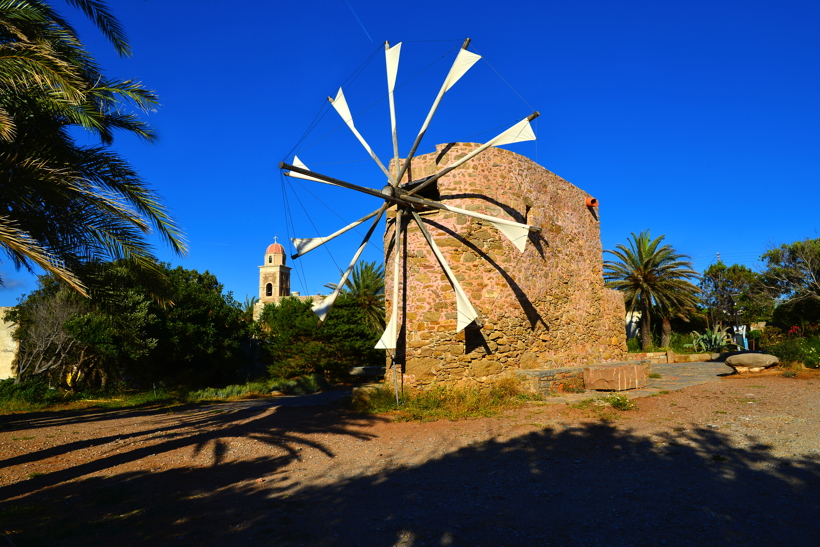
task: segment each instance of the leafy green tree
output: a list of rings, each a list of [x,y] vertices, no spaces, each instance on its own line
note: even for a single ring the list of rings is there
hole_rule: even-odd
[[[342,293],[334,306],[334,312],[320,325],[311,309],[312,301],[303,302],[296,298],[284,298],[277,304],[267,304],[261,314],[259,321],[267,332],[264,344],[271,362],[269,369],[271,376],[287,378],[316,373],[324,374],[328,379],[336,379],[345,377],[349,368],[357,366],[370,366],[384,364],[384,352],[373,348],[381,335],[367,324],[363,310],[349,294]]]
[[[242,344],[248,343],[249,325],[243,318],[241,307],[230,293],[223,293],[224,287],[215,276],[207,271],[203,273],[178,267],[167,271],[172,305],[164,306],[154,303],[153,308],[158,320],[147,332],[148,336],[157,340],[150,363],[157,377],[172,378],[175,382],[189,386],[200,386],[226,383],[234,379],[246,363],[247,356]]]
[[[617,245],[615,250],[606,250],[616,259],[604,261],[604,278],[608,287],[623,291],[631,312],[637,308],[641,313],[641,348],[651,347],[651,315],[653,308],[666,319],[687,309],[692,309],[697,305],[699,288],[690,281],[698,278],[687,255],[679,254],[669,244],[661,246],[665,235],[652,240],[648,229],[637,235],[633,233],[628,246]]]
[[[712,265],[703,273],[700,284],[703,302],[708,311],[708,316],[712,325],[732,323],[737,319],[742,323],[770,320],[774,305],[774,301],[764,288],[761,276],[746,266],[735,264],[728,267],[721,262]]]
[[[167,283],[164,290],[174,304],[162,305],[152,297],[128,261],[93,266],[101,283],[112,288],[103,300],[85,298],[61,284],[52,276],[41,276],[39,289],[26,297],[7,317],[18,325],[16,336],[20,341],[17,381],[34,376],[46,376],[52,383],[72,388],[107,387],[116,384],[137,387],[163,382],[194,387],[227,382],[234,379],[247,362],[246,349],[250,324],[242,319],[242,311],[230,294],[223,294],[223,287],[212,274],[158,265]]]
[[[152,142],[156,136],[138,115],[155,109],[157,97],[135,81],[107,78],[83,46],[71,25],[42,0],[0,0],[0,209],[0,246],[17,268],[38,266],[83,294],[96,289],[94,275],[81,279],[78,272],[94,274],[82,265],[121,259],[128,260],[145,281],[152,280],[156,289],[162,278],[146,236],[152,229],[179,254],[186,251],[183,235],[155,194],[126,161],[109,148],[118,130]],[[122,56],[130,53],[123,29],[102,0],[67,0],[89,16]],[[77,129],[82,129],[97,144],[79,145]]]
[[[766,268],[762,275],[765,284],[773,296],[784,302],[815,301],[820,301],[820,238],[794,242],[790,244],[784,244],[765,253],[761,258]]]

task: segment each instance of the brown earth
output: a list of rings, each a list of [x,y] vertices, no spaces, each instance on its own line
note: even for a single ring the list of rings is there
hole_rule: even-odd
[[[0,416],[0,527],[9,546],[96,545],[273,545],[277,546],[566,545],[757,545],[820,546],[820,427],[820,376],[803,373],[796,380],[773,375],[724,379],[637,401],[639,410],[621,412],[605,407],[576,408],[553,404],[531,404],[497,418],[428,423],[393,423],[386,417],[351,414],[336,403],[311,406],[335,394],[160,410],[103,412],[75,411]]]

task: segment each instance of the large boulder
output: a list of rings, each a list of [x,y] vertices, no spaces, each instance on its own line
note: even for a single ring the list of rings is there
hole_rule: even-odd
[[[647,371],[645,366],[641,365],[612,365],[608,366],[595,366],[585,367],[583,371],[584,381],[584,388],[594,390],[605,390],[620,391],[645,387],[647,380]]]
[[[734,369],[736,373],[759,372],[778,364],[779,360],[776,356],[758,353],[740,353],[726,358],[725,364]]]

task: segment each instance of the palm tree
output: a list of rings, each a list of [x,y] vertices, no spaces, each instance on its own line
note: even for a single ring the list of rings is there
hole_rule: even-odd
[[[351,299],[362,311],[368,324],[375,330],[379,331],[385,328],[384,269],[383,265],[379,265],[375,262],[365,262],[359,261],[344,284],[343,293]],[[324,285],[331,290],[336,290],[336,284],[331,283]]]
[[[146,237],[153,230],[180,255],[187,251],[183,235],[155,194],[126,161],[109,149],[116,131],[126,131],[151,143],[156,136],[137,114],[152,110],[158,102],[154,94],[135,81],[107,79],[81,44],[74,29],[46,3],[40,0],[0,0],[0,245],[17,268],[38,266],[85,295],[91,278],[80,280],[74,273],[80,265],[124,258],[146,279],[163,277]],[[90,17],[122,56],[131,53],[121,27],[102,0],[66,0]],[[99,144],[81,145],[75,141],[73,127],[82,128],[95,137]]]
[[[669,244],[661,246],[664,236],[651,240],[649,229],[637,235],[632,233],[627,246],[617,245],[615,250],[606,250],[617,259],[604,261],[604,278],[608,287],[623,291],[631,312],[637,307],[641,313],[641,348],[648,348],[651,344],[651,311],[654,306],[667,322],[674,313],[694,308],[698,301],[699,288],[690,281],[698,278],[687,255],[679,254]]]
[[[253,321],[253,315],[254,309],[259,300],[258,296],[250,296],[246,295],[244,302],[241,307],[242,311],[243,317],[247,322]]]

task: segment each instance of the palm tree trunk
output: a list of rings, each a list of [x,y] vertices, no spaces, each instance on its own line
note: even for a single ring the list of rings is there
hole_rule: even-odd
[[[670,339],[672,331],[671,320],[665,316],[662,320],[662,326],[661,347],[665,348],[669,348]]]
[[[642,310],[641,319],[641,335],[640,339],[641,343],[641,349],[645,350],[652,346],[650,313],[650,308],[648,299],[643,299],[641,303]]]

